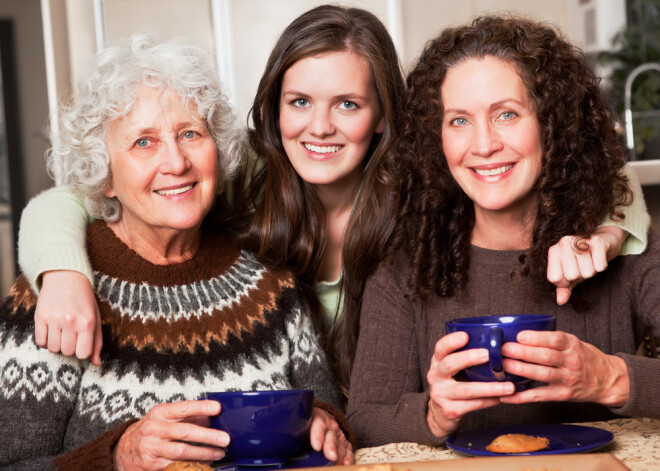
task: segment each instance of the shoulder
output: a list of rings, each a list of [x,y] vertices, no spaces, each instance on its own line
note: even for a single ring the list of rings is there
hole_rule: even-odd
[[[408,281],[411,271],[411,259],[408,253],[404,249],[399,249],[378,264],[377,268],[367,281],[365,290],[377,290],[381,289],[396,292],[404,293],[408,285]]]
[[[243,250],[239,253],[241,258],[249,263],[253,268],[261,271],[264,277],[268,277],[274,279],[281,280],[282,283],[289,284],[296,287],[298,283],[293,273],[288,268],[276,268],[268,266],[257,259],[253,253],[245,250]]]
[[[646,260],[650,263],[657,261],[660,256],[660,234],[655,229],[651,228],[648,232],[647,237],[647,245],[645,250],[641,254],[627,255],[617,257],[629,263],[644,263]]]
[[[642,253],[635,255],[628,255],[620,256],[611,261],[610,265],[613,271],[617,271],[624,281],[630,281],[634,283],[638,281],[643,280],[651,274],[654,278],[660,278],[660,234],[651,228],[648,233],[648,241],[646,249]],[[608,268],[607,272],[611,271]]]

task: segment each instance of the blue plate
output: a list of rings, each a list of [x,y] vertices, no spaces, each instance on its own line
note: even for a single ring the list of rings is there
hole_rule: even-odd
[[[498,426],[472,430],[458,433],[449,437],[446,442],[447,447],[459,453],[472,456],[501,456],[514,454],[497,453],[486,450],[487,446],[497,437],[504,434],[522,434],[545,437],[549,439],[549,446],[545,449],[533,452],[516,454],[517,455],[541,455],[578,453],[596,450],[610,443],[613,439],[613,434],[605,430],[593,427],[564,424],[522,424],[518,425]]]
[[[231,457],[214,464],[214,471],[263,471],[278,470],[313,467],[321,467],[330,466],[334,463],[326,458],[323,453],[312,450],[305,450],[292,458],[287,462],[282,464],[274,465],[250,466],[238,465],[232,462]]]

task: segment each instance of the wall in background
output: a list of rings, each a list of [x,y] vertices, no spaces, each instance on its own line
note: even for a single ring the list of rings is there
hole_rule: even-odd
[[[58,102],[73,99],[72,85],[96,50],[96,30],[94,24],[94,0],[1,0],[0,17],[15,19],[15,26],[26,195],[28,199],[53,184],[45,170],[43,157],[47,146],[49,106],[56,112]],[[214,54],[215,47],[213,30],[212,3],[221,4],[229,15],[224,45],[231,48],[232,97],[236,105],[239,124],[244,125],[254,92],[272,46],[284,27],[299,14],[325,1],[309,0],[104,0],[107,41],[112,42],[137,32],[153,32],[164,38],[180,36]],[[389,27],[397,45],[403,70],[407,71],[427,41],[445,27],[465,22],[481,14],[497,12],[511,12],[550,22],[562,30],[569,38],[590,53],[607,46],[609,36],[625,23],[625,0],[565,0],[543,1],[515,0],[349,0],[340,3],[369,9]],[[10,237],[11,227],[0,226],[0,293],[4,295],[15,274],[5,266],[13,266],[13,244]],[[53,66],[49,72],[51,93],[49,97],[43,30],[48,32],[46,44]],[[42,8],[48,11],[45,30],[42,22]]]

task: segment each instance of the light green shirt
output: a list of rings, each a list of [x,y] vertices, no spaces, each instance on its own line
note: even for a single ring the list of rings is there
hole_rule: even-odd
[[[340,276],[336,281],[325,281],[314,283],[314,290],[321,305],[321,327],[324,333],[327,333],[332,325],[337,315],[343,308],[343,296],[341,296],[341,281],[342,277]]]

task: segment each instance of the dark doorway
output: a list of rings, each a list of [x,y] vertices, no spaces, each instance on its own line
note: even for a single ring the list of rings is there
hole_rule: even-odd
[[[17,69],[16,64],[13,24],[12,20],[0,19],[0,78],[1,82],[0,105],[0,209],[0,219],[5,219],[11,221],[14,258],[14,277],[19,272],[16,248],[17,248],[18,232],[21,212],[26,203],[21,135],[18,96]]]

